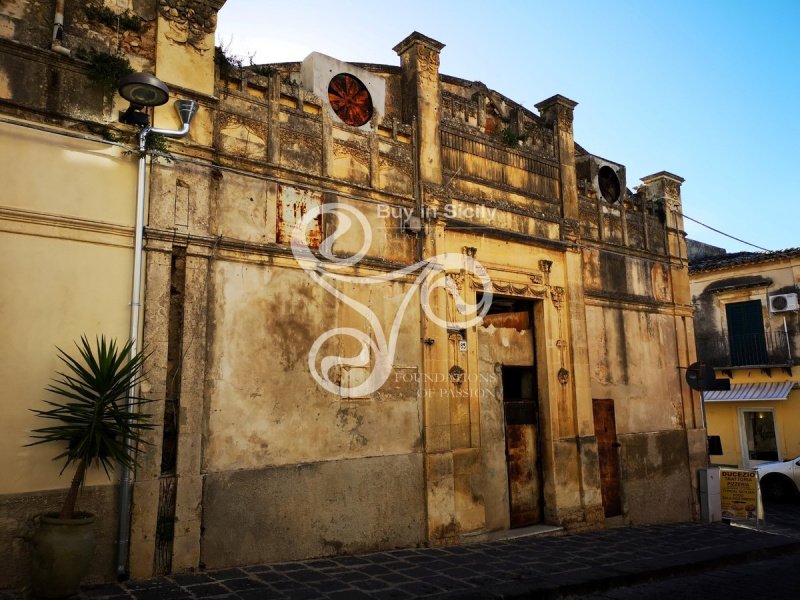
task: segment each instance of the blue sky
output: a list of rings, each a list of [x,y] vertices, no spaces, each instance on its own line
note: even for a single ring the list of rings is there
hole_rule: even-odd
[[[479,81],[533,110],[536,103],[558,92],[578,102],[574,123],[576,141],[592,153],[626,165],[629,187],[638,184],[638,178],[664,169],[683,177],[683,213],[743,240],[771,250],[800,246],[800,78],[800,0],[731,1],[505,1],[400,0],[393,2],[295,0],[288,4],[251,0],[228,0],[219,15],[217,40],[239,56],[253,55],[256,63],[302,60],[309,52],[318,51],[345,61],[400,64],[391,48],[414,30],[447,44],[441,55],[441,73]],[[755,249],[686,221],[689,237],[734,251]]]

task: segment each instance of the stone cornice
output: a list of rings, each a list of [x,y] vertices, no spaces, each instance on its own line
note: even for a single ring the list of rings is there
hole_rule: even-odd
[[[561,241],[542,238],[527,234],[493,227],[475,224],[476,223],[455,219],[445,219],[445,229],[453,231],[472,231],[479,230],[482,236],[509,241],[520,242],[535,247],[547,248],[562,251],[568,250],[569,244]]]
[[[415,31],[408,36],[394,47],[393,49],[398,55],[402,54],[415,45],[423,45],[438,53],[446,45],[416,31]]]
[[[680,184],[686,180],[679,176],[666,171],[661,171],[650,175],[640,177],[640,179],[643,183],[648,184],[657,181],[661,179],[667,179],[671,180]]]

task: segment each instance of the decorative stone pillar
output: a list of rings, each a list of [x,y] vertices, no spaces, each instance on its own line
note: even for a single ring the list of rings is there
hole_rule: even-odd
[[[444,45],[415,31],[393,48],[401,58],[403,120],[410,123],[415,116],[418,129],[418,158],[420,178],[423,183],[442,184],[441,146],[440,135],[441,104],[439,84],[439,54]]]
[[[562,239],[573,241],[577,235],[579,212],[575,163],[573,129],[573,112],[578,103],[558,94],[535,105],[547,123],[554,127],[555,131],[560,165],[560,189],[562,204],[562,215],[564,222],[562,229]]]
[[[647,190],[648,201],[652,203],[659,203],[663,205],[667,227],[668,253],[671,257],[679,260],[687,258],[681,196],[681,185],[685,180],[681,177],[665,171],[663,171],[640,178]]]
[[[415,184],[429,214],[438,216],[426,222],[426,233],[421,243],[422,255],[429,257],[439,254],[445,247],[445,226],[441,210],[448,201],[441,186],[442,176],[440,125],[439,53],[444,45],[415,31],[393,48],[401,58],[402,78],[402,118],[405,123],[414,123],[418,177]],[[446,376],[448,372],[448,331],[422,316],[421,331],[424,345],[422,394],[424,431],[427,529],[428,540],[435,544],[446,544],[455,542],[463,528],[460,522],[456,500],[455,458],[453,451],[453,422]],[[443,290],[436,290],[429,299],[433,313],[446,314],[447,298]]]
[[[681,185],[684,181],[683,177],[664,171],[640,178],[647,191],[648,202],[661,204],[664,210],[667,236],[667,248],[670,264],[669,271],[673,305],[677,352],[676,361],[679,366],[686,367],[696,361],[693,314],[689,282],[688,263],[681,196]],[[703,425],[701,401],[698,393],[691,390],[686,383],[683,376],[678,376],[677,383],[681,389],[684,426],[686,430],[690,479],[694,501],[693,511],[695,518],[699,518],[697,479],[695,475],[697,469],[707,466],[707,432]]]
[[[150,241],[146,257],[145,305],[143,335],[143,345],[150,351],[145,365],[147,385],[142,388],[143,396],[152,402],[146,407],[155,428],[143,433],[143,438],[148,444],[139,455],[133,488],[129,558],[129,572],[133,579],[152,578],[156,551],[155,541],[160,491],[161,453],[168,364],[171,243]]]
[[[573,486],[553,485],[556,504],[549,517],[567,527],[593,526],[603,518],[603,511],[598,468],[596,440],[594,434],[584,288],[583,254],[578,244],[580,237],[578,194],[573,137],[573,113],[577,103],[561,95],[555,95],[535,105],[542,116],[554,129],[560,166],[560,195],[562,207],[561,239],[570,244],[564,258],[564,295],[559,346],[567,358],[567,368],[559,370],[559,380],[566,392],[559,404],[550,408],[556,422],[551,426],[553,463],[555,468],[575,469],[578,477]]]

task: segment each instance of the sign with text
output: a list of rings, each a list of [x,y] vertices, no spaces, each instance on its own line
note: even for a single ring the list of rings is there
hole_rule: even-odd
[[[754,471],[730,469],[720,469],[719,479],[720,483],[721,518],[740,519],[754,519],[763,518],[759,505],[758,482],[758,474]]]

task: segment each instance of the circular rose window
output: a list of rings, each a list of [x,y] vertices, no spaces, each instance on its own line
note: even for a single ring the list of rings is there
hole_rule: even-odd
[[[373,106],[370,94],[366,87],[358,78],[346,73],[341,73],[332,78],[328,87],[328,99],[336,115],[346,124],[357,127],[362,126],[370,120],[373,114]]]

